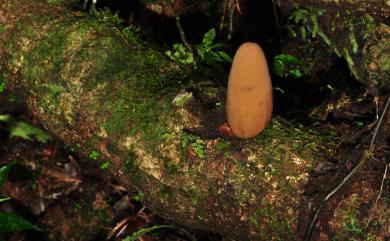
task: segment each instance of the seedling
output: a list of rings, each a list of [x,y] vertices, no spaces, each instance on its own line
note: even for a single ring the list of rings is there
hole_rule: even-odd
[[[187,148],[187,147],[191,146],[192,149],[199,158],[204,158],[205,156],[205,152],[204,141],[198,137],[189,133],[183,133],[181,136],[181,143],[183,148]]]
[[[90,152],[89,157],[94,160],[96,160],[100,157],[100,153],[94,150]]]
[[[144,194],[143,192],[139,192],[139,193],[133,195],[132,198],[134,201],[141,202],[142,198],[143,200]]]
[[[109,161],[105,161],[100,164],[100,169],[103,170],[107,170],[109,168],[110,164],[110,162]]]

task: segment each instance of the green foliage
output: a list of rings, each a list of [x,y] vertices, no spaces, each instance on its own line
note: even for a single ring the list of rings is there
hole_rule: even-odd
[[[133,25],[129,25],[131,26],[125,27],[122,31],[122,33],[126,39],[127,39],[131,42],[139,44],[143,44],[143,42],[140,37],[140,35],[141,27]]]
[[[144,194],[141,190],[139,193],[133,195],[132,198],[134,201],[141,202],[142,198],[143,200]]]
[[[149,233],[158,229],[167,228],[172,228],[172,226],[164,225],[157,225],[149,228],[145,228],[133,233],[131,236],[128,236],[124,239],[121,241],[135,241],[145,234],[148,233]]]
[[[175,106],[179,107],[183,107],[189,100],[191,100],[193,96],[192,92],[184,92],[180,93],[176,96],[175,97],[172,102]]]
[[[23,218],[17,215],[8,213],[4,213],[0,212],[0,233],[10,232],[14,232],[28,229],[32,229],[36,230],[41,231],[38,227],[32,224]],[[14,164],[14,162],[12,162],[0,168],[0,187],[4,184],[8,177],[8,175],[11,169]],[[0,202],[3,202],[10,199],[11,198],[2,198],[1,197]]]
[[[124,22],[124,20],[119,17],[117,13],[113,13],[110,9],[106,8],[105,8],[102,10],[98,11],[94,10],[93,13],[94,17],[103,22],[114,25],[115,26],[121,26]]]
[[[354,213],[349,213],[348,216],[349,222],[345,223],[343,223],[343,227],[345,231],[353,235],[359,235],[363,234],[363,228],[359,227],[358,219]]]
[[[1,79],[0,80],[0,93],[3,93],[5,91],[6,85],[6,81]]]
[[[194,46],[197,51],[197,52],[200,57],[206,64],[211,65],[215,64],[217,62],[222,62],[224,61],[230,63],[232,60],[230,56],[226,53],[220,50],[221,49],[226,47],[225,45],[221,44],[215,44],[213,43],[216,35],[216,32],[214,28],[211,29],[205,33],[203,38],[202,43]]]
[[[12,162],[0,168],[0,187],[5,183],[8,177],[10,171],[12,167],[15,163],[16,162]]]
[[[285,54],[281,54],[274,57],[273,66],[273,70],[275,75],[282,77],[289,77],[289,76],[293,77],[298,78],[302,76],[302,72],[301,70],[303,66],[303,62],[291,55]]]
[[[199,138],[197,139],[196,139],[194,143],[191,144],[192,149],[193,149],[199,158],[204,158],[205,156],[205,152],[204,141]]]
[[[294,25],[298,25],[299,26],[298,30],[299,29],[302,39],[306,39],[308,31],[307,27],[307,23],[309,18],[309,11],[308,11],[305,9],[298,8],[294,10],[288,19],[287,28],[292,36],[296,38],[297,34],[293,27]]]
[[[96,160],[100,157],[100,153],[95,150],[91,151],[89,154],[89,158],[94,159],[92,160]]]
[[[31,142],[33,135],[40,143],[45,143],[51,139],[50,135],[49,135],[44,131],[25,122],[21,121],[18,121],[15,126],[11,128],[10,133],[10,137],[18,137],[22,138],[26,140],[30,140]]]
[[[189,133],[183,132],[181,136],[181,144],[183,148],[184,148],[188,147],[190,143],[194,142],[198,137]]]
[[[198,44],[194,46],[198,57],[207,65],[213,65],[218,62],[231,62],[232,60],[230,56],[225,52],[221,50],[226,47],[224,44],[214,43],[216,32],[214,27],[205,33],[201,44]],[[172,60],[180,64],[185,65],[191,65],[196,68],[196,63],[195,58],[182,43],[175,43],[173,46],[173,50],[169,50],[164,53]]]
[[[41,229],[34,225],[29,222],[20,216],[9,213],[0,213],[0,231],[1,233],[8,232],[15,232],[28,229],[34,229],[32,230],[42,231]]]
[[[169,50],[165,51],[165,54],[173,61],[183,65],[191,65],[195,66],[196,64],[194,58],[194,56],[187,50],[183,44],[179,43],[175,43],[174,45],[173,43],[173,50]]]
[[[109,161],[105,161],[100,164],[100,169],[103,170],[107,170],[109,168],[110,164],[110,162]]]
[[[221,151],[223,151],[227,150],[230,146],[230,142],[226,140],[221,140],[221,141],[217,143],[217,149]]]
[[[47,141],[51,140],[51,136],[46,132],[37,127],[33,126],[26,122],[22,121],[17,121],[13,119],[10,115],[6,114],[4,115],[0,115],[0,122],[6,122],[8,126],[9,136],[10,138],[15,137],[19,137],[23,139],[32,141],[34,136],[37,141],[38,141],[42,143],[46,143]]]
[[[205,152],[204,141],[198,137],[189,133],[183,133],[181,136],[181,144],[183,148],[187,148],[187,147],[191,146],[191,147],[199,158],[204,158],[205,156]]]

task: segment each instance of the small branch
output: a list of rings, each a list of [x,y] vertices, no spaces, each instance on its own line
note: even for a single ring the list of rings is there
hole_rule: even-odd
[[[387,173],[389,165],[389,164],[387,165],[386,166],[383,176],[380,188],[379,193],[376,199],[374,206],[376,207],[377,204],[381,196],[383,189],[384,183],[387,177]]]
[[[181,40],[187,49],[192,55],[193,56],[195,56],[194,53],[193,49],[191,45],[187,39],[186,35],[184,31],[181,23],[180,18],[176,12],[172,3],[172,1],[171,0],[169,4],[172,10],[173,14],[175,18],[175,20],[176,26],[179,32]]]
[[[272,0],[273,12],[275,23],[277,30],[281,29],[280,28],[280,23],[278,14],[277,9],[277,8],[276,4],[274,0]]]
[[[234,15],[235,9],[234,5],[232,6],[231,6],[229,10],[230,10],[229,13],[229,26],[227,40],[230,41],[232,37],[233,31],[233,25]]]
[[[177,14],[175,13],[174,12],[175,16],[176,25],[179,31],[181,40],[189,52],[194,56],[194,52],[192,47],[190,43],[189,43],[187,39],[184,31],[181,24],[180,17],[175,15]]]
[[[221,18],[219,29],[219,33],[218,36],[220,36],[222,32],[223,26],[223,24],[225,20],[226,10],[228,5],[228,1],[230,0],[225,0],[223,11]]]

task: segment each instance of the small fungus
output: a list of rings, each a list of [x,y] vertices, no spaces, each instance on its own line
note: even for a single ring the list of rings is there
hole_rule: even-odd
[[[231,128],[234,135],[239,138],[249,138],[258,135],[268,124],[271,118],[273,106],[272,85],[265,57],[261,48],[257,43],[247,42],[240,46],[235,55],[233,61],[229,76],[227,95],[227,117],[228,123]]]

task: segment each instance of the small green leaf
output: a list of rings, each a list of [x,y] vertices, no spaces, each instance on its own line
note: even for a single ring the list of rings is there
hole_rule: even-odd
[[[11,120],[11,116],[8,114],[3,114],[5,115],[0,115],[0,121],[3,122],[9,122]]]
[[[15,161],[14,161],[10,163],[9,163],[6,165],[0,168],[0,187],[5,183],[8,177],[8,175],[12,167],[15,163]]]
[[[282,61],[275,59],[274,58],[274,63],[273,68],[275,75],[283,77],[284,69],[284,65]]]
[[[4,92],[6,87],[6,81],[0,79],[0,93]]]
[[[275,60],[278,60],[285,64],[287,63],[290,64],[303,65],[303,62],[299,60],[299,59],[294,56],[287,54],[281,54],[274,57]]]
[[[32,136],[36,136],[35,137],[38,141],[42,143],[46,143],[47,141],[51,140],[51,136],[49,135],[44,131],[27,123],[23,121],[18,121],[14,125],[10,127],[10,138],[15,137],[19,137],[28,140],[32,140]]]
[[[152,227],[139,230],[140,231],[135,232],[130,236],[128,236],[124,239],[121,241],[135,241],[143,235],[150,232],[154,231],[158,229],[165,228],[173,228],[172,226],[164,225],[157,225]]]
[[[42,230],[28,221],[21,217],[17,215],[8,213],[0,213],[0,233],[3,232],[14,232],[29,229],[37,230],[38,231],[42,231]]]
[[[233,62],[232,61],[232,58],[226,53],[222,51],[218,51],[220,52],[217,52],[220,57],[225,61],[229,63]]]
[[[301,73],[300,69],[294,69],[289,71],[290,75],[296,78],[300,78],[302,75],[302,71]]]
[[[104,163],[103,161],[100,165],[100,169],[103,170],[107,170],[109,168],[110,164],[110,162],[106,161]]]
[[[211,29],[207,32],[205,34],[203,38],[203,41],[202,41],[204,45],[211,45],[214,40],[216,33],[215,29],[213,28]]]
[[[100,158],[100,156],[99,152],[98,152],[94,150],[90,152],[89,157],[94,160],[96,160],[99,156]]]
[[[0,203],[10,200],[12,198],[6,197],[8,198],[0,198]]]
[[[132,198],[134,201],[141,202],[144,196],[144,193],[143,192],[139,192],[139,193],[133,195]]]

